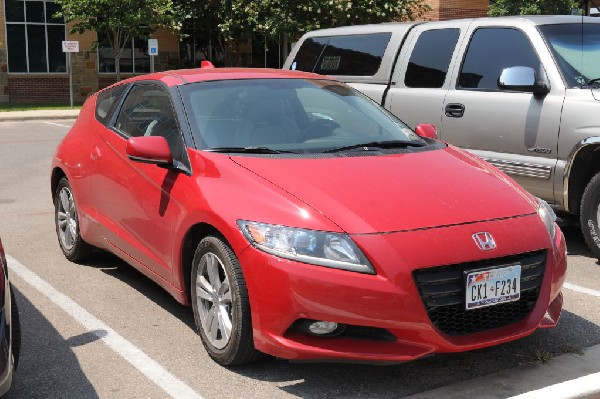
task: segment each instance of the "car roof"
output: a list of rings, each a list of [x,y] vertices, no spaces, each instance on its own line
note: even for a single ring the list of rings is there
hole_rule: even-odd
[[[173,70],[138,76],[124,80],[118,83],[125,83],[137,81],[160,81],[169,86],[176,86],[205,81],[228,80],[259,79],[310,79],[333,80],[333,78],[312,73],[277,69],[255,68],[197,68],[193,69]]]

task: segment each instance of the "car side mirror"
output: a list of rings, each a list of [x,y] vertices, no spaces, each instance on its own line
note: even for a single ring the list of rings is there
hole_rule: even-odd
[[[415,129],[416,134],[422,137],[433,139],[437,139],[437,130],[434,124],[422,123],[422,124],[418,124]]]
[[[539,76],[536,76],[536,72],[533,68],[521,66],[516,66],[503,69],[502,73],[498,79],[498,87],[503,90],[523,92],[530,92],[534,94],[543,95],[549,93],[550,89],[544,70],[540,68]]]
[[[173,157],[169,146],[165,138],[161,136],[142,136],[140,137],[133,137],[128,140],[126,148],[126,154],[129,159],[138,162],[154,164],[161,166],[173,165]]]

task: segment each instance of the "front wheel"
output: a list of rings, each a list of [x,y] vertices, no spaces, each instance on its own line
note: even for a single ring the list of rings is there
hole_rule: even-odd
[[[194,256],[191,273],[191,293],[192,305],[196,326],[204,346],[210,357],[218,363],[225,366],[232,366],[253,361],[260,357],[260,353],[254,348],[249,300],[245,281],[237,258],[231,249],[224,241],[217,237],[211,236],[205,238],[199,243]]]
[[[586,242],[593,255],[599,259],[600,259],[600,172],[591,179],[584,192],[582,199],[580,213],[580,219],[582,232]]]

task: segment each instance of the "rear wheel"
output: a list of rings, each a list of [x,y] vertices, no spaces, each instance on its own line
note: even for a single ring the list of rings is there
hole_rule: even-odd
[[[55,194],[55,222],[56,230],[60,247],[63,253],[68,260],[75,262],[83,260],[91,254],[93,247],[85,242],[80,235],[78,214],[76,204],[70,184],[66,178],[62,178],[58,183]]]
[[[600,259],[600,173],[597,173],[588,184],[583,194],[580,212],[580,219],[582,232],[587,244],[594,256]]]
[[[254,361],[260,357],[260,353],[254,348],[249,300],[245,281],[238,260],[229,246],[219,238],[212,236],[204,238],[199,244],[194,255],[191,273],[191,289],[192,305],[197,329],[205,348],[212,359],[223,366],[231,366]]]

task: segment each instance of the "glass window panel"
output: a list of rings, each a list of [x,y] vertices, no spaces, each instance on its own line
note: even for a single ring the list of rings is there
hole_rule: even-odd
[[[56,23],[63,24],[65,19],[61,18],[55,18],[53,17],[56,12],[61,11],[61,7],[55,3],[53,2],[47,2],[45,3],[46,7],[46,22],[51,23]]]
[[[19,25],[7,24],[7,33],[8,55],[8,64],[9,72],[27,72],[27,67],[25,39],[25,25]]]
[[[65,30],[64,25],[47,25],[48,37],[48,44],[49,72],[54,73],[62,73],[66,72],[66,58],[65,54],[62,50],[62,43],[65,39]]]
[[[44,7],[44,3],[40,1],[26,1],[26,16],[27,22],[41,23],[45,23]]]
[[[296,55],[294,61],[291,66],[291,69],[295,69],[301,71],[312,72],[319,57],[323,49],[329,40],[329,37],[316,37],[305,40]]]
[[[46,34],[44,25],[27,25],[27,35],[28,39],[29,73],[38,72],[48,72],[47,66],[46,49]]]
[[[5,4],[6,20],[8,22],[24,22],[24,1],[20,0],[6,0]]]
[[[521,32],[515,29],[505,28],[481,28],[474,33],[468,48],[459,78],[459,88],[470,89],[498,90],[498,79],[503,69],[516,66],[524,66],[532,68],[537,71],[540,66],[540,62],[528,38]]]
[[[350,76],[372,76],[376,74],[380,66],[384,52],[391,37],[391,33],[380,33],[376,34],[336,36],[331,37],[328,43],[316,64],[314,73]]]
[[[120,60],[120,71],[127,73],[133,73],[133,60],[132,43],[131,39],[125,46],[122,53]]]
[[[135,73],[150,73],[150,59],[148,53],[148,44],[147,40],[137,39],[134,42],[135,49],[134,51]]]
[[[419,37],[410,57],[405,77],[405,83],[407,87],[420,88],[440,88],[444,83],[451,59],[460,33],[460,29],[440,29],[434,30],[424,31]]]

